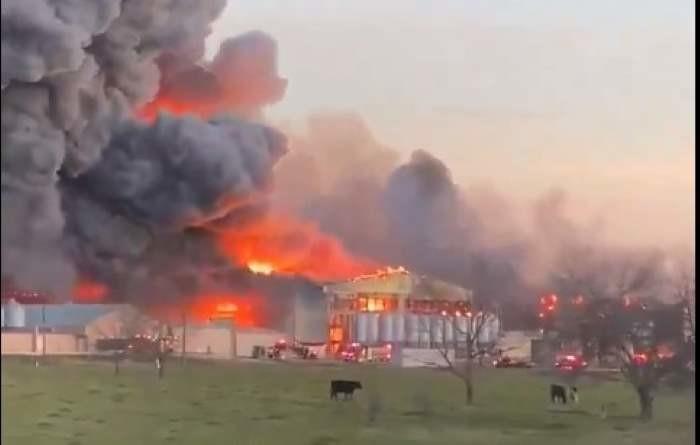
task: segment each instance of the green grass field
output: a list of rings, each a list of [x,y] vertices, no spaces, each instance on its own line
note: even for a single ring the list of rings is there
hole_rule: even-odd
[[[28,444],[105,445],[176,444],[200,445],[233,444],[309,445],[354,444],[473,444],[495,445],[654,444],[668,445],[692,443],[694,437],[693,414],[694,404],[691,392],[662,392],[657,397],[655,421],[643,425],[636,420],[637,404],[634,392],[622,382],[579,382],[582,400],[576,410],[561,412],[551,411],[547,401],[550,378],[525,370],[482,370],[477,376],[475,406],[464,407],[461,382],[444,371],[377,368],[366,366],[330,366],[290,364],[170,364],[164,380],[158,380],[152,367],[141,365],[126,366],[116,378],[108,364],[65,361],[37,368],[24,361],[4,359],[2,365],[2,445]],[[330,402],[327,389],[331,378],[359,378],[365,387],[352,402]],[[604,420],[599,417],[599,406],[605,402],[618,402],[618,407]]]

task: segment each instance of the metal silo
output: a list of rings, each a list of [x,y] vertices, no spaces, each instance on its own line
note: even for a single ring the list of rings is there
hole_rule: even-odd
[[[438,346],[442,346],[444,342],[444,318],[439,315],[435,315],[431,317],[431,344]]]
[[[392,329],[393,327],[393,333],[392,337],[394,342],[403,343],[406,341],[405,328],[405,319],[403,314],[399,313],[392,314],[393,320]]]
[[[379,342],[379,313],[368,313],[368,331],[367,340],[368,344],[375,344]]]
[[[455,335],[457,342],[463,343],[466,342],[469,325],[470,318],[463,316],[457,317],[455,329]]]
[[[25,311],[24,307],[15,301],[11,299],[5,307],[4,315],[5,317],[5,327],[16,328],[25,327]]]
[[[444,333],[444,338],[446,343],[452,343],[454,340],[454,327],[455,319],[452,317],[445,317],[444,320],[444,326],[445,324]]]
[[[382,313],[380,317],[379,336],[379,340],[382,342],[394,342],[393,331],[393,314],[389,313]]]
[[[500,324],[500,320],[498,316],[494,316],[493,318],[492,329],[492,341],[495,342],[498,340],[500,333],[501,326]]]
[[[489,315],[483,326],[482,331],[479,336],[479,342],[486,343],[491,343],[497,341],[499,329],[499,322],[498,318],[492,315]]]
[[[429,347],[431,338],[431,315],[419,315],[419,320],[418,324],[419,332],[419,345],[422,347]]]
[[[413,346],[417,345],[419,341],[419,316],[411,313],[412,314],[406,314],[404,320],[405,320],[406,342]]]
[[[478,334],[478,339],[476,340],[480,343],[487,343],[490,341],[491,333],[490,335],[491,326],[490,319],[488,319],[484,321],[480,331]]]
[[[354,341],[361,343],[366,343],[368,340],[368,314],[364,313],[356,313],[355,316],[355,324],[356,328],[355,332]]]

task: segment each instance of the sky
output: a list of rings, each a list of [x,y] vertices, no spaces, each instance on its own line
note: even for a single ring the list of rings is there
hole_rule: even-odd
[[[575,216],[583,221],[605,219],[607,236],[624,243],[643,243],[663,246],[694,243],[695,208],[694,169],[695,36],[694,1],[684,0],[230,0],[207,43],[210,56],[223,39],[253,29],[265,30],[279,41],[279,74],[289,79],[288,95],[266,113],[274,121],[302,122],[311,113],[324,110],[352,110],[362,115],[378,140],[407,155],[417,148],[429,150],[450,165],[455,181],[464,187],[487,184],[525,204],[553,187],[568,191]]]

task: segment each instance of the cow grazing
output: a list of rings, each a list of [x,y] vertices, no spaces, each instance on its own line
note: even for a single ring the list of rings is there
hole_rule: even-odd
[[[569,392],[570,398],[574,404],[578,404],[579,403],[579,399],[578,390],[576,386],[572,386],[571,388],[570,386],[570,394]]]
[[[570,401],[575,404],[578,404],[579,400],[579,395],[577,386],[572,386],[567,389],[565,386],[554,384],[550,385],[550,397],[551,403],[555,404],[560,403],[566,405],[568,401]]]
[[[565,387],[557,384],[551,384],[550,387],[550,397],[551,403],[556,404],[558,403],[565,404],[567,403],[567,392]]]
[[[330,387],[330,397],[333,401],[338,399],[338,394],[343,394],[345,399],[352,399],[354,391],[358,389],[362,389],[362,384],[358,381],[336,380],[332,380]]]

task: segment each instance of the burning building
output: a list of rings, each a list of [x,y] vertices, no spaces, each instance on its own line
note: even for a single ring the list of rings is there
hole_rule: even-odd
[[[337,351],[343,344],[356,343],[371,346],[391,344],[409,348],[436,348],[459,335],[458,330],[466,333],[473,297],[471,291],[442,281],[414,274],[402,268],[394,269],[390,268],[374,274],[360,276],[353,279],[324,286],[329,318],[329,343],[331,351]],[[496,322],[484,327],[480,340],[486,342],[496,334],[498,327]]]
[[[3,66],[11,67],[2,77],[3,172],[2,279],[14,283],[6,298],[26,303],[129,303],[166,323],[210,323],[220,310],[234,307],[236,328],[267,327],[304,341],[359,342],[366,344],[386,342],[431,346],[436,343],[446,319],[468,314],[470,292],[397,269],[349,280],[380,266],[366,257],[410,264],[418,270],[460,280],[467,264],[452,252],[441,248],[398,256],[345,244],[349,237],[336,233],[272,193],[278,163],[289,150],[288,138],[264,119],[264,108],[282,99],[288,82],[278,73],[276,40],[261,31],[251,31],[224,41],[212,61],[204,58],[204,40],[227,2],[220,0],[149,2],[126,0],[85,8],[91,2],[39,2],[3,0],[3,27],[14,31],[3,34]],[[471,238],[461,227],[434,223],[458,221],[459,196],[446,167],[422,151],[404,168],[397,167],[383,196],[388,204],[385,225],[401,236],[395,245],[449,245],[450,239]],[[27,39],[41,42],[28,52]],[[449,264],[448,271],[428,265]],[[313,177],[306,168],[299,169],[306,176]]]

